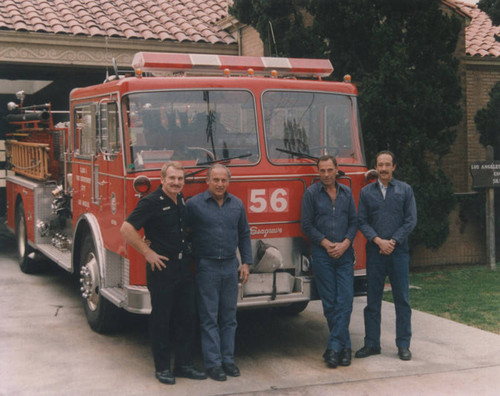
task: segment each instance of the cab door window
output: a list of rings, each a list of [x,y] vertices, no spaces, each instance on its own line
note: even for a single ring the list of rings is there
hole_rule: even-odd
[[[99,115],[98,119],[99,129],[99,139],[100,151],[103,153],[110,154],[115,153],[120,151],[120,141],[118,120],[117,107],[116,102],[108,102],[99,104]]]
[[[96,104],[87,104],[85,105],[79,105],[74,108],[74,129],[75,133],[74,140],[76,144],[75,151],[77,155],[86,156],[91,156],[96,154],[97,129],[96,126],[97,122],[96,111]]]

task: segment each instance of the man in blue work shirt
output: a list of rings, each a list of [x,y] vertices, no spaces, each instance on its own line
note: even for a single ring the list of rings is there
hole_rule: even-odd
[[[302,231],[311,241],[312,265],[315,276],[315,282],[323,305],[323,309],[330,332],[326,350],[323,357],[329,367],[334,368],[340,365],[349,366],[351,362],[351,342],[349,332],[349,326],[353,301],[353,289],[354,275],[352,242],[357,232],[357,222],[355,205],[350,188],[336,182],[338,171],[337,161],[333,156],[325,155],[319,158],[317,165],[319,173],[320,182],[309,187],[303,196],[301,222]]]
[[[202,351],[208,375],[214,380],[223,381],[227,379],[226,375],[237,377],[241,374],[234,362],[234,354],[235,334],[237,325],[236,314],[238,291],[238,259],[235,250],[239,249],[242,264],[239,268],[239,273],[242,283],[246,283],[249,276],[249,266],[252,262],[250,231],[244,206],[240,199],[227,192],[230,176],[229,168],[217,163],[208,170],[207,178],[208,190],[191,198],[186,204],[189,224],[192,230],[193,244],[197,273],[198,304],[201,328]]]
[[[364,310],[365,333],[364,346],[355,353],[356,358],[362,358],[381,353],[380,342],[381,306],[385,279],[388,274],[391,285],[396,315],[396,344],[398,348],[398,355],[401,360],[411,360],[410,344],[411,336],[411,308],[409,302],[409,254],[408,237],[417,224],[417,214],[415,198],[411,187],[407,184],[393,178],[393,173],[396,167],[395,155],[389,151],[382,151],[376,155],[376,170],[378,174],[378,181],[364,187],[361,192],[358,210],[360,229],[367,239],[367,278],[368,282],[367,299],[367,305]]]

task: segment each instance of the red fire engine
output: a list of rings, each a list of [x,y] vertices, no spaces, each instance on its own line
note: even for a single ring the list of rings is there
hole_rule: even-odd
[[[160,167],[168,160],[180,161],[186,168],[184,195],[188,198],[206,189],[206,170],[211,164],[222,163],[230,168],[232,175],[229,190],[245,203],[251,229],[254,264],[249,282],[240,286],[238,308],[277,307],[294,314],[303,310],[309,301],[317,298],[310,266],[309,245],[300,228],[301,197],[308,186],[318,181],[315,159],[326,153],[335,155],[344,174],[338,179],[352,188],[356,201],[365,182],[366,171],[357,106],[357,89],[349,82],[321,81],[333,71],[331,63],[325,60],[140,52],[133,58],[135,76],[125,77],[116,72],[102,84],[73,90],[70,95],[70,122],[64,126],[53,125],[50,105],[24,107],[20,104],[10,103],[9,121],[18,127],[7,142],[10,171],[7,180],[7,226],[15,233],[21,271],[28,273],[37,270],[37,255],[42,254],[79,278],[88,322],[95,331],[106,332],[114,326],[119,308],[135,313],[150,313],[144,258],[125,243],[118,229],[141,197],[160,184]],[[356,290],[359,295],[365,285],[364,238],[358,233],[354,243]]]

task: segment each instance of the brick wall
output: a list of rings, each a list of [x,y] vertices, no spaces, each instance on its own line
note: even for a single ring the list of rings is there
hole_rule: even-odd
[[[462,18],[462,28],[458,38],[455,56],[459,61],[459,74],[462,90],[462,97],[460,104],[463,110],[463,116],[461,121],[456,127],[456,139],[449,152],[442,160],[443,169],[451,179],[458,202],[457,206],[449,216],[449,235],[445,243],[438,249],[428,249],[423,246],[417,246],[412,249],[412,267],[416,267],[451,264],[482,264],[486,263],[484,196],[482,190],[476,193],[471,190],[472,180],[469,169],[471,162],[485,160],[486,150],[479,142],[479,135],[474,120],[477,111],[485,107],[489,100],[489,93],[494,84],[500,80],[500,58],[488,57],[475,57],[465,56],[465,28],[471,21],[467,18]],[[449,14],[454,14],[455,10],[445,7],[444,11]]]
[[[467,107],[466,116],[467,124],[468,166],[474,161],[484,161],[486,158],[486,150],[484,146],[479,143],[479,135],[474,120],[477,111],[485,107],[488,103],[490,99],[489,94],[494,85],[500,81],[500,59],[496,59],[496,62],[484,62],[484,65],[477,63],[469,64],[467,68],[467,78],[466,82],[467,98]],[[472,180],[470,173],[468,171],[468,184],[471,186]]]
[[[450,233],[445,243],[438,249],[428,249],[421,245],[411,250],[411,268],[420,267],[453,264],[467,265],[472,264],[485,264],[486,260],[484,214],[481,209],[481,205],[484,200],[484,195],[480,194],[466,194],[458,196],[458,203],[456,207],[450,214],[449,219],[450,225],[449,229]]]
[[[437,250],[427,249],[423,246],[417,246],[412,252],[412,267],[453,264],[484,264],[486,260],[486,248],[485,241],[486,237],[484,211],[484,194],[481,190],[474,197],[466,193],[473,193],[471,188],[472,180],[469,169],[472,161],[485,161],[486,149],[479,143],[479,135],[474,120],[477,111],[485,107],[489,101],[489,93],[496,82],[500,81],[500,59],[483,58],[481,59],[461,57],[460,73],[463,97],[462,104],[464,113],[463,118],[457,129],[457,138],[450,151],[443,160],[444,170],[451,179],[459,202],[456,209],[450,214],[450,234],[445,243]],[[470,205],[470,199],[474,200],[474,204]]]

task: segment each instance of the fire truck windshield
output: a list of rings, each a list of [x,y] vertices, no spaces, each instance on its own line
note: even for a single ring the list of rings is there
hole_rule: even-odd
[[[209,162],[218,162],[226,159],[231,161],[231,165],[245,165],[255,163],[259,160],[259,155],[254,98],[250,92],[233,90],[199,90],[179,91],[136,92],[128,95],[123,100],[125,129],[129,139],[131,156],[128,168],[133,171],[148,168],[160,168],[166,161],[177,160],[187,167]]]
[[[359,133],[355,96],[319,92],[279,91],[266,91],[262,97],[267,155],[271,162],[278,164],[299,163],[310,162],[311,158],[318,158],[322,155],[327,154],[334,155],[340,164],[364,164],[364,158]]]

